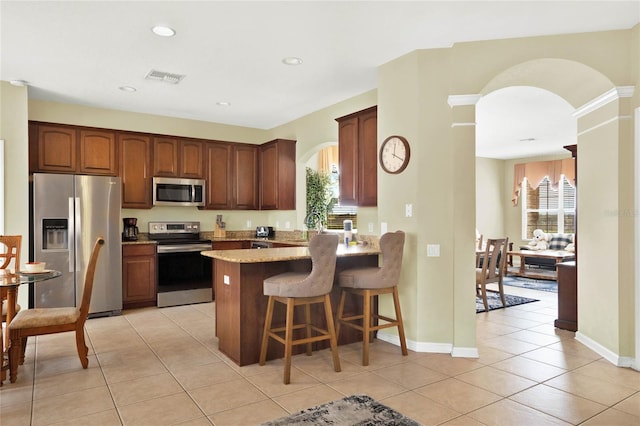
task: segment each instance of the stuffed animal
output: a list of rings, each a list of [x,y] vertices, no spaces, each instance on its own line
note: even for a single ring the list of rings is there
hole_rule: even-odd
[[[548,243],[550,236],[541,229],[537,229],[533,231],[533,239],[528,244],[526,249],[535,250],[547,250],[549,246]]]

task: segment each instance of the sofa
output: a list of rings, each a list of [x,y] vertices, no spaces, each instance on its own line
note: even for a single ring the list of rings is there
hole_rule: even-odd
[[[548,242],[549,247],[548,250],[565,250],[568,244],[573,243],[574,238],[572,233],[552,233]],[[525,266],[544,269],[555,270],[556,265],[555,263],[555,259],[548,259],[528,257],[524,257]],[[568,261],[575,260],[575,257],[564,259]],[[522,250],[528,249],[528,246],[520,246]]]

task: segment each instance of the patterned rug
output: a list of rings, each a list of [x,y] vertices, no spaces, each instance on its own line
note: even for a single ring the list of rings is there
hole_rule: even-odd
[[[534,299],[523,297],[505,294],[506,307],[514,306],[533,302],[540,301],[538,299]],[[499,293],[493,291],[487,290],[487,299],[489,307],[489,311],[503,308]],[[476,296],[476,313],[485,312],[484,305],[481,297]]]
[[[294,414],[262,424],[263,426],[286,425],[303,425],[307,426],[320,424],[343,425],[363,425],[418,426],[418,423],[388,407],[375,401],[367,395],[353,395],[341,399],[306,409]]]
[[[509,286],[524,288],[535,290],[551,292],[557,293],[558,289],[557,281],[551,280],[545,280],[528,278],[522,277],[511,276],[507,276],[503,278],[503,284]]]

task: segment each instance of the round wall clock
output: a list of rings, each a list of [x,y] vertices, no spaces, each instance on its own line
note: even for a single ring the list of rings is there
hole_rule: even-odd
[[[382,169],[388,173],[395,174],[401,173],[408,165],[410,157],[410,147],[408,142],[404,137],[395,135],[389,137],[384,140],[380,148],[379,155],[379,161]]]

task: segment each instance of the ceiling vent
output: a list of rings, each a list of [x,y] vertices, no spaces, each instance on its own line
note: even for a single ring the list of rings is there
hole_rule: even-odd
[[[159,81],[172,84],[177,84],[186,76],[183,75],[155,70],[150,70],[144,79],[150,80]]]

